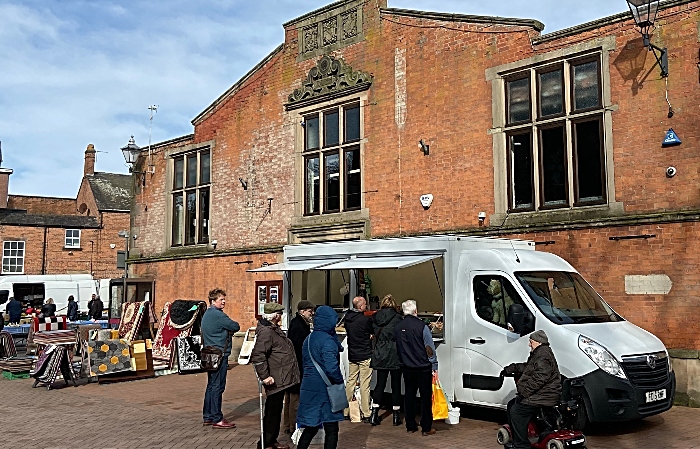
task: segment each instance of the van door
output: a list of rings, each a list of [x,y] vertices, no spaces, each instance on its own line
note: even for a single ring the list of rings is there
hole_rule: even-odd
[[[470,276],[472,299],[468,316],[466,347],[471,359],[471,374],[462,376],[465,388],[471,388],[474,402],[492,405],[504,405],[515,395],[515,385],[512,378],[501,378],[500,373],[505,365],[516,362],[524,362],[529,354],[528,339],[508,330],[506,318],[511,305],[520,304],[528,311],[528,307],[514,287],[514,282],[504,273],[495,272],[473,271]],[[533,321],[530,325],[535,326]]]

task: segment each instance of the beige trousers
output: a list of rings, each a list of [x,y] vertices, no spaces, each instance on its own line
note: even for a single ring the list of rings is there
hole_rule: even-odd
[[[296,422],[297,412],[299,404],[299,399],[300,395],[295,393],[291,393],[287,390],[284,397],[283,418],[283,422],[282,431],[289,430],[292,434],[296,429]]]
[[[351,402],[356,384],[359,378],[361,400],[360,401],[360,411],[363,418],[369,418],[370,414],[370,387],[372,372],[372,368],[370,368],[370,364],[371,358],[357,363],[349,362],[349,373],[346,385],[346,394],[349,402],[350,400]],[[346,417],[350,412],[346,408],[345,413]]]

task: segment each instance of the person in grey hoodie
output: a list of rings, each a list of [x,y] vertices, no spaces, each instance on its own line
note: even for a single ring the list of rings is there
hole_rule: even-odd
[[[228,358],[231,353],[231,335],[240,330],[239,324],[228,317],[223,310],[226,302],[226,294],[224,290],[216,288],[209,292],[208,298],[211,305],[202,317],[201,326],[201,332],[204,346],[213,346],[223,351],[223,359],[218,370],[208,372],[208,380],[205,394],[203,410],[203,425],[219,429],[227,429],[234,428],[235,424],[224,419],[222,411],[222,397],[225,389],[228,364]]]

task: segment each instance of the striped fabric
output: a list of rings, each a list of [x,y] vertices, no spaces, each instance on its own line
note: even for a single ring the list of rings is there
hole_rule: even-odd
[[[34,343],[37,345],[47,345],[51,344],[56,345],[75,345],[76,341],[76,332],[73,330],[56,330],[54,331],[48,331],[38,332],[34,334]]]
[[[12,335],[4,331],[0,331],[0,358],[4,358],[15,357],[17,353]]]
[[[52,331],[61,330],[67,330],[67,316],[53,316],[43,318],[33,317],[33,328],[34,332]]]

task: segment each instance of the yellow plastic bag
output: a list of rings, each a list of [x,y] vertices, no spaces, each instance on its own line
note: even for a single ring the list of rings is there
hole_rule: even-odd
[[[447,419],[448,417],[449,408],[447,402],[446,397],[437,376],[433,376],[432,391],[432,411],[433,419],[436,420]]]

